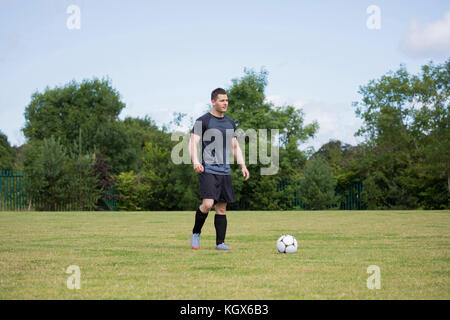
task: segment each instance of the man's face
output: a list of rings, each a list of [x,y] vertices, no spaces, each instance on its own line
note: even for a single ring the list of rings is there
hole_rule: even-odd
[[[219,94],[214,102],[214,100],[212,100],[212,104],[216,111],[219,112],[223,113],[227,110],[228,104],[228,98],[226,94]]]

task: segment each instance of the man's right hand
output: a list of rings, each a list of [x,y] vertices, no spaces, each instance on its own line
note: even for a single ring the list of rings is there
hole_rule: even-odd
[[[193,165],[194,171],[197,173],[202,173],[204,171],[204,167],[199,163],[197,163]]]

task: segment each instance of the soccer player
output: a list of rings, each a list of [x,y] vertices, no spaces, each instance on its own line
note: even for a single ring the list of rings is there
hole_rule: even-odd
[[[191,237],[191,247],[197,250],[200,246],[200,237],[202,227],[213,205],[215,205],[215,212],[214,224],[216,231],[216,250],[232,250],[225,242],[227,224],[226,209],[227,203],[231,203],[235,202],[235,198],[231,178],[231,171],[228,159],[228,155],[231,150],[240,167],[245,180],[249,179],[249,172],[246,167],[244,159],[236,137],[235,130],[236,126],[233,120],[224,115],[228,107],[228,99],[226,91],[220,87],[211,92],[212,110],[197,119],[194,127],[191,132],[189,148],[194,171],[198,174],[202,202],[196,212],[194,226]],[[200,163],[197,153],[197,145],[201,140],[201,152],[202,158]]]

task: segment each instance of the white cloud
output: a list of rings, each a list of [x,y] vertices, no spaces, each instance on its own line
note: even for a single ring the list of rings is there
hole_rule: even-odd
[[[307,100],[284,98],[278,95],[270,95],[265,99],[278,106],[285,105],[291,105],[304,111],[304,124],[306,125],[316,121],[319,123],[319,128],[315,138],[307,140],[301,147],[302,151],[311,146],[316,150],[331,139],[339,140],[345,143],[355,145],[363,140],[355,137],[354,133],[361,127],[362,121],[356,118],[353,108],[350,103],[330,103],[323,101]]]
[[[427,58],[434,57],[444,57],[450,55],[450,11],[445,13],[444,18],[426,25],[422,25],[416,20],[412,20],[409,25],[409,29],[405,37],[404,37],[402,46],[404,51],[409,55],[413,57],[423,57]]]

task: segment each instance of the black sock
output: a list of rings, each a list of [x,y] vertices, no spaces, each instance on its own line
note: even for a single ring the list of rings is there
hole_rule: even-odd
[[[216,231],[216,245],[218,245],[224,242],[225,240],[226,231],[227,227],[227,220],[226,215],[222,215],[216,214],[215,217],[214,223]]]
[[[200,208],[198,208],[196,212],[195,218],[195,222],[194,227],[192,232],[195,233],[201,233],[201,230],[206,219],[208,215],[208,212],[206,213],[201,212]]]

